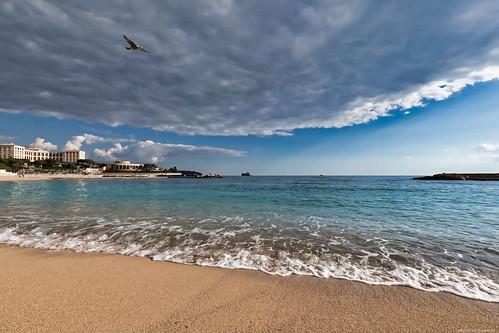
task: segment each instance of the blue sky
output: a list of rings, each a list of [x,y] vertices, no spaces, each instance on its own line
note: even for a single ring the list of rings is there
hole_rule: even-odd
[[[499,13],[497,1],[451,1],[452,5],[443,2],[423,1],[411,4],[400,0],[380,5],[377,1],[304,1],[299,3],[219,0],[180,2],[147,1],[141,4],[126,0],[77,2],[67,1],[28,0],[24,2],[4,1],[0,6],[0,39],[12,46],[0,54],[3,78],[0,82],[0,140],[49,149],[81,148],[92,158],[102,161],[124,158],[195,170],[234,174],[247,171],[257,174],[428,174],[439,172],[499,172],[499,24],[495,18]],[[126,33],[150,50],[152,55],[126,51],[122,35]]]

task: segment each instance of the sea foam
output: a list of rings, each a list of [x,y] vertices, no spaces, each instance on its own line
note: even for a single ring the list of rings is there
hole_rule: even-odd
[[[314,254],[300,258],[284,251],[277,251],[274,256],[258,253],[258,246],[251,250],[236,247],[229,249],[224,248],[214,249],[207,243],[201,245],[191,239],[185,239],[176,246],[169,248],[162,242],[146,246],[137,241],[124,243],[112,240],[113,236],[105,234],[91,234],[72,236],[55,233],[45,234],[39,227],[22,233],[15,227],[0,229],[0,243],[19,246],[51,250],[69,250],[77,252],[94,252],[111,253],[132,256],[148,257],[153,260],[234,269],[256,270],[275,275],[288,276],[292,274],[312,276],[323,278],[335,278],[356,281],[376,285],[401,285],[427,291],[443,291],[470,298],[491,302],[499,302],[499,284],[474,270],[465,270],[455,267],[442,268],[425,262],[418,269],[396,262],[390,269],[369,265],[366,260],[354,261],[351,255],[331,255],[327,261]],[[219,241],[229,234],[220,230],[205,230],[198,228],[191,232],[209,235],[214,243]],[[182,226],[169,226],[169,231],[184,232]],[[258,244],[260,236],[252,236],[253,241]],[[380,255],[376,253],[366,253],[366,257]],[[127,236],[125,231],[122,236]]]

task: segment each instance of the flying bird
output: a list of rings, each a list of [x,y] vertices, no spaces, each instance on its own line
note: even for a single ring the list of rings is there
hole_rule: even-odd
[[[145,53],[150,53],[150,52],[146,50],[141,46],[136,43],[130,39],[125,35],[123,35],[124,39],[126,40],[128,44],[126,47],[127,50],[138,51],[147,52]]]

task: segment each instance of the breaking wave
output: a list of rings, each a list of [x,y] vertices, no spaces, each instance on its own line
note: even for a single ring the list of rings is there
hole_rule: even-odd
[[[427,291],[443,291],[470,298],[499,303],[499,283],[493,273],[455,266],[440,267],[421,258],[414,260],[403,256],[402,252],[390,247],[390,242],[382,238],[363,240],[376,246],[369,250],[352,248],[350,252],[344,251],[346,247],[353,246],[352,242],[341,236],[334,236],[326,243],[312,240],[320,235],[308,230],[309,239],[300,240],[300,232],[291,237],[289,230],[283,238],[278,236],[283,231],[273,224],[271,228],[256,230],[247,223],[241,223],[237,226],[208,229],[196,226],[188,229],[184,226],[169,223],[160,225],[138,222],[122,225],[106,226],[103,220],[96,220],[97,224],[85,227],[78,227],[68,224],[58,232],[32,224],[0,228],[0,243],[25,247],[53,250],[70,250],[78,252],[94,252],[111,253],[132,256],[148,257],[153,260],[224,268],[257,270],[270,274],[285,276],[293,274],[314,276],[322,278],[338,278],[378,285],[403,285]]]

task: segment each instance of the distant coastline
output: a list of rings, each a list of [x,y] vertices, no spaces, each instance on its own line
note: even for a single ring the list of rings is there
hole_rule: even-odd
[[[415,177],[412,179],[419,180],[456,180],[487,181],[499,181],[499,173],[441,173],[439,174],[435,174],[431,176],[427,176]]]

